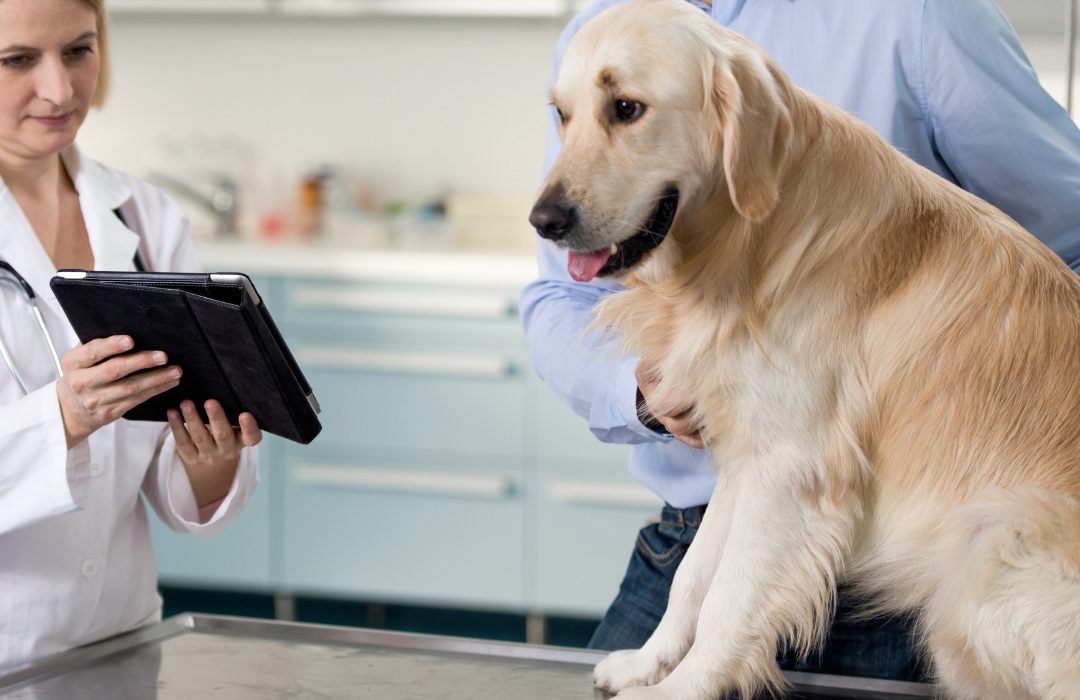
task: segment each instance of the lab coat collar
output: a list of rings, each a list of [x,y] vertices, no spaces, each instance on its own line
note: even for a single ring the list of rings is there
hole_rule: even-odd
[[[61,160],[70,176],[81,198],[89,197],[111,210],[117,208],[131,198],[132,194],[131,190],[119,175],[94,161],[84,157],[74,144],[60,153]]]
[[[88,232],[97,270],[130,270],[140,237],[121,222],[112,211],[132,199],[133,193],[121,176],[92,160],[84,158],[73,145],[61,153],[61,159],[78,193],[84,221]],[[52,294],[49,283],[56,270],[6,183],[0,180],[0,256],[16,269],[27,281],[35,292],[39,303],[61,319],[66,317]]]
[[[76,147],[72,146],[61,153],[61,158],[79,195],[80,203],[95,259],[95,270],[131,270],[134,256],[139,244],[139,237],[116,216],[115,212],[134,197],[131,189],[121,175],[104,167],[95,161],[83,157]],[[133,220],[133,212],[129,212],[127,220]]]

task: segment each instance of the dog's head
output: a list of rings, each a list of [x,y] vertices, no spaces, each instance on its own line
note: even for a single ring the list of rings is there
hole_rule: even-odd
[[[662,242],[683,212],[701,204],[701,197],[728,196],[737,214],[755,222],[766,218],[777,202],[780,176],[791,136],[791,121],[777,71],[766,54],[747,40],[715,24],[707,14],[683,0],[637,0],[608,9],[584,25],[567,46],[550,99],[559,114],[563,150],[549,172],[529,219],[540,235],[569,250],[569,272],[576,280],[620,276],[638,264]]]

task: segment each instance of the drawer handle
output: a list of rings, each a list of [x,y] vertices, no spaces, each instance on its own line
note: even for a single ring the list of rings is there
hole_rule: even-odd
[[[548,488],[548,494],[553,501],[567,504],[636,507],[662,507],[663,500],[643,487],[635,484],[615,484],[600,482],[588,482],[564,480],[550,481]]]
[[[427,315],[475,319],[502,319],[516,314],[516,300],[505,295],[454,293],[421,293],[405,291],[381,291],[332,288],[312,286],[300,286],[292,293],[294,304],[302,308],[311,308],[392,314]]]
[[[435,375],[470,378],[499,379],[512,375],[514,370],[514,362],[505,357],[443,354],[429,354],[367,350],[320,348],[309,346],[299,346],[295,353],[298,363],[307,366],[320,366],[324,368],[424,375]]]
[[[399,468],[365,468],[306,464],[300,464],[293,469],[293,480],[300,484],[313,487],[367,489],[390,491],[408,494],[423,494],[473,497],[491,499],[504,498],[512,492],[513,484],[509,477],[486,475],[447,474],[439,472],[407,470]]]

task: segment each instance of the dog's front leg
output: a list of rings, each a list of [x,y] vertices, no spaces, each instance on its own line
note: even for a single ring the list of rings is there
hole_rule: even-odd
[[[654,686],[629,688],[619,694],[619,699],[715,700],[737,691],[744,698],[754,697],[761,689],[785,685],[775,658],[779,645],[785,640],[802,640],[807,648],[816,644],[825,630],[834,594],[835,573],[848,550],[851,512],[836,503],[820,508],[789,484],[770,483],[754,470],[743,470],[747,477],[727,498],[731,525],[714,576],[708,577],[704,568],[693,572],[708,589],[701,604],[692,646],[671,674]],[[671,658],[662,656],[653,642],[670,647],[686,637],[671,639],[674,625],[662,626],[640,653],[639,662],[647,665]],[[717,556],[715,551],[707,556],[700,549],[720,547],[714,538],[694,542],[689,550],[699,549],[699,561]],[[674,587],[671,602],[677,616],[685,613],[678,604]]]
[[[673,580],[667,608],[657,628],[640,650],[626,650],[614,652],[598,665],[594,672],[594,687],[608,693],[616,693],[628,687],[655,684],[671,672],[683,658],[693,643],[700,609],[723,553],[733,513],[732,490],[718,483],[694,539],[678,569]]]

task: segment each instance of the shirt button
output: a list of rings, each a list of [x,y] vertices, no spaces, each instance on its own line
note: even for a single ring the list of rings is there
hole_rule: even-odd
[[[96,574],[98,567],[97,563],[92,559],[88,559],[82,562],[81,569],[82,575],[87,579],[91,578]]]
[[[104,468],[101,462],[97,461],[92,461],[90,465],[90,474],[95,477],[99,476],[104,472]]]

